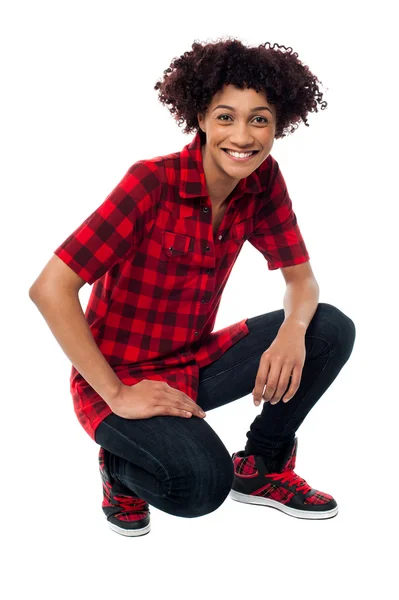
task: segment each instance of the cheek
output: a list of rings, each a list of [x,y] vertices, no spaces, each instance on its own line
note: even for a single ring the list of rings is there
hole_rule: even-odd
[[[225,153],[220,147],[221,146],[215,145],[213,149],[213,155],[215,159],[219,161],[224,159]]]
[[[265,141],[263,146],[265,153],[266,158],[270,153],[272,150],[274,142],[274,138],[273,135],[270,135]]]

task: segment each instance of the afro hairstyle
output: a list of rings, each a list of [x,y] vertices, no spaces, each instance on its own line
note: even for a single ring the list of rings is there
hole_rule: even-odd
[[[158,92],[159,101],[166,105],[179,126],[185,123],[184,133],[200,132],[203,142],[207,138],[199,126],[197,115],[205,113],[214,95],[226,85],[233,85],[240,89],[249,88],[264,92],[269,103],[275,105],[277,117],[275,139],[281,138],[295,131],[300,120],[308,127],[307,118],[308,112],[318,112],[317,103],[321,105],[322,110],[327,107],[327,102],[322,100],[323,95],[319,90],[317,83],[322,83],[298,58],[298,54],[290,48],[267,42],[256,47],[245,46],[240,40],[233,38],[220,38],[214,42],[206,43],[194,42],[191,50],[174,59],[164,73],[163,79],[158,81],[154,87]]]

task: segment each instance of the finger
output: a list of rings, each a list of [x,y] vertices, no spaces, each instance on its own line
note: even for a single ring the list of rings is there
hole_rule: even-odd
[[[183,400],[187,402],[189,407],[188,410],[200,414],[201,417],[206,415],[205,411],[203,411],[201,407],[189,397],[187,395],[182,392],[183,396]]]
[[[192,412],[182,409],[180,409],[172,405],[168,404],[161,405],[156,405],[154,413],[156,415],[175,416],[187,418],[192,418]]]
[[[173,399],[177,399],[181,401],[191,412],[197,408],[198,406],[190,397],[183,392],[173,387],[166,383],[164,390],[164,392],[169,394]]]
[[[288,390],[285,393],[283,398],[282,399],[284,403],[288,402],[294,396],[298,389],[300,384],[302,370],[298,366],[296,369],[295,367],[291,376],[291,383]]]
[[[173,388],[171,388],[170,393],[174,395],[173,402],[177,407],[190,412],[201,418],[207,415],[201,408],[198,404],[197,404],[183,392],[180,391]]]
[[[282,364],[279,359],[274,358],[266,382],[266,388],[263,394],[263,400],[269,401],[274,398],[276,389],[279,381],[282,368]]]
[[[253,392],[252,392],[255,405],[259,405],[261,401],[265,384],[268,374],[270,366],[270,361],[266,357],[262,362],[261,366],[259,367],[255,382],[255,386]]]
[[[293,367],[292,363],[286,363],[282,368],[279,379],[274,396],[270,399],[270,403],[274,405],[278,403],[287,389],[292,371]]]
[[[184,398],[180,397],[175,394],[169,394],[170,395],[165,395],[160,401],[161,404],[169,407],[180,412],[187,412],[189,416],[194,415],[200,418],[204,418],[206,415],[199,406],[191,401],[189,402]]]

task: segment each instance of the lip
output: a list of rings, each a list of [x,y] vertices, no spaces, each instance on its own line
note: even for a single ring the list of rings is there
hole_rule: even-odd
[[[236,162],[240,162],[242,163],[247,162],[254,158],[259,152],[260,151],[255,151],[251,156],[244,158],[238,158],[231,155],[223,149],[221,150],[232,160]]]

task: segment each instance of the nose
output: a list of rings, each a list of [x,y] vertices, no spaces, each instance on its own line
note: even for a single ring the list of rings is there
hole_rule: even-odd
[[[238,123],[234,125],[234,130],[232,127],[230,130],[230,134],[229,139],[231,144],[233,148],[241,148],[244,152],[246,148],[253,148],[254,144],[254,139],[247,126],[245,123],[240,124]]]

